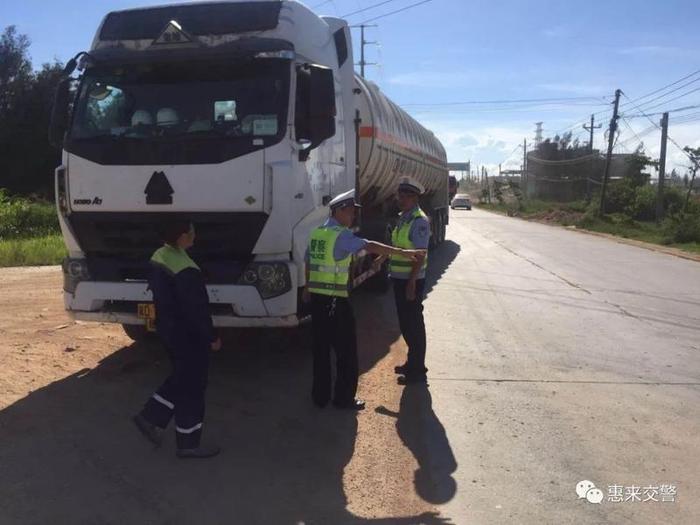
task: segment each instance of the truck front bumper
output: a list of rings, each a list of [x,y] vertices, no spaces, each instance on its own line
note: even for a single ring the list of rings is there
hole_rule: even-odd
[[[209,296],[213,323],[215,327],[293,327],[299,324],[297,313],[297,291],[295,287],[282,295],[264,301],[254,286],[234,285],[207,285],[207,291]],[[64,292],[64,303],[67,312],[74,320],[118,323],[123,324],[145,324],[144,320],[137,316],[137,304],[152,302],[152,294],[147,288],[147,283],[142,281],[120,282],[81,281],[77,286],[74,293]]]
[[[259,327],[282,328],[289,328],[298,326],[300,322],[299,318],[295,315],[280,317],[238,317],[230,316],[212,315],[212,320],[214,327],[225,328],[255,328]],[[74,311],[68,310],[69,317],[78,321],[144,325],[145,321],[139,318],[135,314],[120,312],[100,311],[96,312]]]

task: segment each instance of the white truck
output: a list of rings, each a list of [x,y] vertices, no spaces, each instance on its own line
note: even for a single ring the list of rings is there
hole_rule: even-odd
[[[430,214],[435,245],[444,239],[448,215],[448,175],[445,150],[436,138],[389,99],[375,85],[354,73],[350,28],[343,19],[318,16],[301,3],[286,0],[201,2],[109,12],[99,27],[90,50],[69,61],[57,92],[49,134],[53,143],[63,147],[62,163],[55,172],[57,211],[69,256],[63,263],[65,308],[74,319],[120,323],[134,340],[145,336],[152,310],[147,281],[149,255],[159,246],[158,227],[167,219],[179,216],[192,219],[198,236],[192,253],[205,275],[214,325],[220,327],[292,327],[305,315],[299,294],[304,282],[303,260],[309,233],[327,217],[329,199],[355,187],[364,206],[358,227],[362,235],[385,242],[398,212],[394,199],[398,178],[409,174],[427,187],[421,205]],[[359,257],[353,268],[355,286],[371,276],[369,257]],[[371,279],[382,284],[386,268]]]

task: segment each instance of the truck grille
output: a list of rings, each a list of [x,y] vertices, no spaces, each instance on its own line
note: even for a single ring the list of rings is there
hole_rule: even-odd
[[[149,268],[148,261],[155,250],[162,245],[159,232],[164,221],[175,218],[175,213],[74,212],[69,215],[68,220],[87,259],[92,279],[109,281],[146,280]],[[195,245],[189,252],[194,260],[200,265],[208,282],[231,283],[236,281],[245,266],[252,258],[252,251],[269,216],[263,213],[191,213],[184,216],[194,223],[196,234]]]

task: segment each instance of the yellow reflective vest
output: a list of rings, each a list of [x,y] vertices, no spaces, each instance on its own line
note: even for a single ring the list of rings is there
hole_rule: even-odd
[[[337,262],[334,257],[334,250],[335,244],[340,234],[347,229],[341,226],[322,226],[314,230],[311,234],[309,244],[309,277],[308,288],[310,293],[347,298],[349,295],[348,290],[349,272],[352,256],[350,255]]]
[[[429,221],[428,217],[420,208],[416,208],[409,219],[405,221],[393,229],[392,234],[392,246],[404,249],[415,249],[415,246],[409,237],[411,226],[414,220],[421,217]],[[411,273],[413,264],[407,257],[392,254],[390,262],[390,271],[393,276],[400,275],[404,275],[408,277]],[[421,270],[424,271],[427,267],[427,254],[423,261]]]

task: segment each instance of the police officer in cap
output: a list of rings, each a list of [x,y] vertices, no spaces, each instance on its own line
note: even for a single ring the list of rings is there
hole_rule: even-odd
[[[397,255],[390,258],[390,275],[392,279],[396,305],[400,328],[408,347],[408,355],[405,363],[394,368],[397,374],[402,374],[398,379],[399,384],[425,383],[427,371],[425,365],[426,337],[423,313],[423,303],[427,262],[427,256],[418,260],[413,260]],[[424,192],[423,186],[413,178],[403,177],[398,186],[398,203],[401,213],[397,224],[392,233],[392,245],[402,249],[418,249],[427,250],[430,236],[430,225],[428,217],[419,206],[419,198]]]
[[[208,306],[209,301],[202,273],[197,265],[186,252],[194,243],[195,233],[191,222],[177,219],[165,227],[163,236],[165,244],[154,253],[151,259],[152,270],[149,284],[155,303],[157,332],[167,351],[173,366],[172,373],[149,399],[139,414],[134,417],[135,424],[145,437],[157,446],[161,444],[164,430],[174,415],[176,436],[177,456],[181,458],[207,458],[219,453],[219,447],[200,445],[205,407],[205,393],[207,382],[210,350],[218,351],[221,347],[221,341],[214,332]]]
[[[355,191],[351,190],[335,197],[329,204],[331,216],[311,233],[306,258],[306,285],[304,291],[304,300],[311,303],[313,339],[313,371],[312,400],[319,407],[325,407],[331,398],[331,372],[330,351],[332,347],[336,354],[336,380],[332,402],[335,407],[340,409],[361,410],[366,404],[355,397],[357,389],[359,372],[354,315],[349,300],[350,267],[352,256],[362,250],[378,255],[399,255],[409,262],[420,256],[420,252],[392,247],[358,237],[349,229],[354,222],[356,209],[362,207],[355,201]]]

